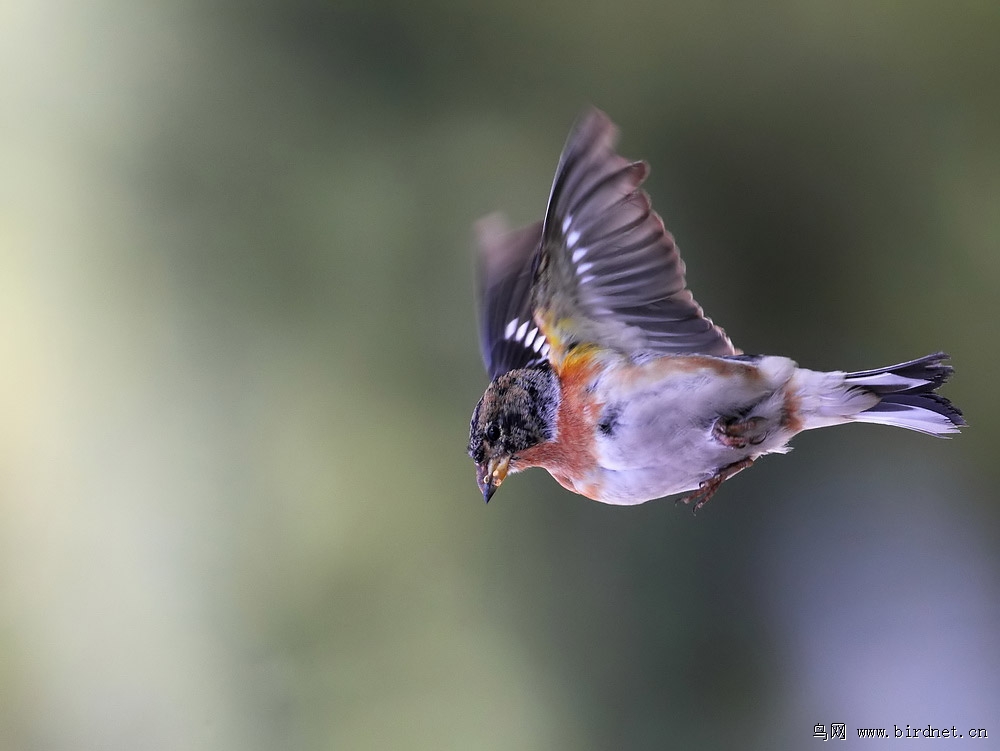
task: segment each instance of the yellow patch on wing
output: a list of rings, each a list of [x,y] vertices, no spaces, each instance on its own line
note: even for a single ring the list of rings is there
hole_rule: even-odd
[[[566,318],[556,319],[554,313],[550,310],[535,310],[534,319],[540,331],[544,336],[549,348],[549,361],[558,371],[567,355],[567,341],[570,337],[573,328],[571,319]]]
[[[577,344],[565,354],[561,362],[555,367],[562,381],[575,378],[585,378],[591,376],[600,365],[602,349],[597,344]]]
[[[553,311],[535,309],[534,320],[549,347],[549,362],[564,382],[569,378],[589,378],[602,363],[606,364],[608,358],[617,359],[621,355],[596,343],[579,341],[573,319],[568,317],[556,319]]]

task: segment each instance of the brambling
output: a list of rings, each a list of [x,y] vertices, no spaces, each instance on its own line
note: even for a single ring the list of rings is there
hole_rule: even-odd
[[[509,473],[542,466],[566,489],[608,504],[629,505],[683,492],[695,511],[709,500],[722,483],[764,455],[789,451],[788,441],[801,431],[851,422],[879,423],[944,437],[965,425],[961,412],[935,390],[953,373],[944,352],[892,366],[853,373],[808,371],[782,356],[744,355],[704,313],[685,286],[685,267],[672,237],[641,186],[649,171],[646,162],[631,162],[616,153],[617,128],[597,109],[585,113],[569,136],[558,164],[543,221],[510,233],[496,215],[479,222],[480,268],[480,331],[482,355],[492,381],[473,412],[468,450],[476,465],[478,485],[487,503]]]

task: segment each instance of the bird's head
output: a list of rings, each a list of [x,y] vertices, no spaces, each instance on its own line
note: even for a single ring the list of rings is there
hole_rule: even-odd
[[[529,368],[512,370],[499,376],[492,381],[476,407],[471,420],[468,450],[476,465],[477,481],[485,501],[489,500],[508,474],[524,468],[521,458],[522,453],[555,437],[555,422],[560,393],[556,375],[547,364]]]

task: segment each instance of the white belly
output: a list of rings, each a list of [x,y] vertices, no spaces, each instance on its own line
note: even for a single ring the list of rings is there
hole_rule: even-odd
[[[746,458],[783,450],[790,435],[779,430],[781,394],[775,391],[794,370],[794,363],[786,360],[789,365],[776,379],[737,375],[724,377],[712,370],[676,370],[664,367],[662,377],[624,386],[619,378],[597,381],[596,393],[615,414],[612,430],[598,435],[598,482],[603,502],[620,505],[636,504],[657,498],[695,490],[724,467]],[[758,404],[774,421],[774,431],[762,444],[739,448],[728,447],[713,436],[713,427],[720,416],[732,416]]]

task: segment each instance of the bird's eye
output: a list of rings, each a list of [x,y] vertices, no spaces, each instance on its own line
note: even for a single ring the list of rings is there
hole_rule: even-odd
[[[486,439],[492,443],[497,441],[500,436],[500,428],[494,423],[490,423],[486,429],[485,433]]]

